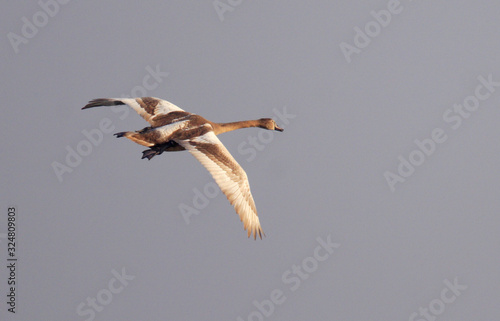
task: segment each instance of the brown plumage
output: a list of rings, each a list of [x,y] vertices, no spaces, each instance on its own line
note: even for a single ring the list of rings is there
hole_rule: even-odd
[[[83,109],[101,106],[128,105],[152,125],[136,132],[123,132],[114,134],[118,137],[125,137],[141,145],[150,147],[143,152],[143,157],[149,160],[155,156],[161,154],[165,151],[178,151],[187,150],[200,161],[203,166],[207,169],[235,209],[248,233],[248,237],[253,234],[255,240],[258,234],[261,239],[263,234],[252,195],[250,189],[246,173],[220,141],[216,135],[242,128],[257,127],[269,130],[284,131],[272,119],[268,118],[227,123],[214,123],[198,115],[187,112],[167,101],[152,97],[112,99],[95,99],[89,102]]]

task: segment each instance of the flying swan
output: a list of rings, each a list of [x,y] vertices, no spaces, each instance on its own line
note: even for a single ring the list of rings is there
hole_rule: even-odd
[[[263,232],[259,221],[255,204],[251,193],[247,176],[243,169],[232,156],[216,135],[242,128],[257,127],[269,130],[283,131],[272,118],[224,123],[214,123],[198,115],[185,111],[168,101],[152,97],[143,97],[141,98],[104,98],[91,100],[83,109],[104,106],[127,105],[133,109],[151,125],[138,131],[129,131],[113,134],[119,137],[125,137],[139,144],[150,148],[143,152],[142,158],[150,159],[167,151],[177,151],[188,150],[210,173],[229,201],[234,207],[248,233],[248,237],[253,234],[255,240],[257,235],[262,239]]]

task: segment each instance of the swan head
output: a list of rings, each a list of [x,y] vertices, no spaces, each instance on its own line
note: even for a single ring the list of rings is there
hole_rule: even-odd
[[[260,124],[259,127],[262,128],[270,130],[274,130],[282,132],[284,129],[278,126],[274,120],[270,118],[263,118],[259,119]]]

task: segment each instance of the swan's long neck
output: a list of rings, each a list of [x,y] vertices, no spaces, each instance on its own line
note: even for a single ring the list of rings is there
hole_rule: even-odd
[[[227,132],[232,131],[237,129],[253,127],[259,127],[261,123],[257,120],[247,120],[245,121],[241,121],[225,123],[217,123],[213,124],[214,126],[214,131],[216,135]]]

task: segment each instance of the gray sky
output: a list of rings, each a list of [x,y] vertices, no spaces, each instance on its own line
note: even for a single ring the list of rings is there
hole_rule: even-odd
[[[134,1],[72,1],[4,2],[0,22],[3,37],[0,92],[3,104],[1,125],[0,259],[6,268],[8,207],[16,208],[15,314],[7,312],[8,268],[0,270],[1,320],[301,320],[456,320],[499,320],[500,180],[500,125],[500,26],[498,1],[355,1],[178,1],[141,3]],[[92,98],[153,95],[217,122],[273,117],[286,130],[280,134],[248,129],[222,135],[221,140],[247,172],[266,239],[257,241],[248,238],[238,217],[222,193],[216,193],[209,173],[188,152],[163,154],[149,162],[140,159],[143,147],[124,139],[116,140],[111,133],[144,128],[148,123],[131,111],[107,108],[80,110]]]

